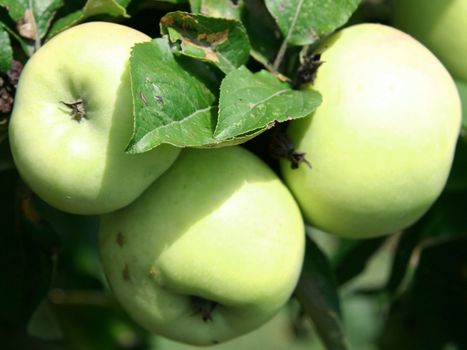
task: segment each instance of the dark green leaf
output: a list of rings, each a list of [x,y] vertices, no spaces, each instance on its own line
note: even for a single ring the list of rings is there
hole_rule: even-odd
[[[457,144],[454,158],[453,163],[446,187],[450,191],[467,191],[467,138],[460,137]]]
[[[460,192],[444,192],[431,209],[418,222],[403,233],[399,241],[394,257],[392,268],[386,288],[390,293],[395,293],[406,275],[410,260],[417,251],[418,248],[427,242],[441,241],[462,235],[467,235],[467,217],[465,214],[465,203],[467,203],[467,190]]]
[[[242,11],[244,6],[244,1],[240,0],[235,2],[231,0],[190,0],[191,12],[198,14],[201,14],[212,17],[219,17],[240,20]]]
[[[289,85],[281,82],[266,70],[253,74],[243,67],[228,74],[222,83],[219,107],[219,118],[214,135],[216,139],[223,140],[269,128],[276,122],[281,122],[307,116],[315,110],[321,102],[321,97],[318,92],[310,90],[295,91],[291,89]]]
[[[0,22],[0,73],[3,73],[9,70],[11,66],[13,58],[13,53],[8,32],[3,27]]]
[[[214,64],[220,68],[226,74],[246,63],[249,57],[250,44],[245,29],[241,23],[235,20],[220,18],[209,17],[202,15],[196,15],[178,11],[164,15],[161,20],[161,33],[167,34],[177,53],[181,54]]]
[[[339,241],[339,245],[337,251],[333,257],[332,265],[339,285],[343,284],[350,280],[364,270],[369,259],[375,253],[385,240],[387,238],[385,237],[372,238],[374,239],[358,240],[342,239]]]
[[[157,39],[152,42],[137,44],[132,51],[130,63],[133,99],[135,111],[135,132],[128,148],[129,152],[136,153],[147,151],[163,143],[168,143],[177,146],[196,146],[208,144],[215,142],[212,136],[215,125],[216,112],[212,105],[215,100],[215,96],[198,77],[192,74],[176,61],[166,39]]]
[[[304,309],[311,318],[323,342],[328,350],[344,350],[348,348],[346,342],[341,323],[340,316],[340,308],[336,282],[333,275],[328,261],[326,257],[312,240],[308,238],[307,242],[305,260],[301,276],[295,292],[298,299]]]
[[[0,172],[0,185],[3,191],[0,197],[0,220],[2,227],[0,238],[0,324],[5,326],[26,327],[31,316],[48,291],[51,281],[55,255],[57,250],[58,240],[55,234],[36,212],[30,196],[22,192],[18,194],[17,190],[18,176],[14,170]]]
[[[467,237],[458,237],[458,238],[429,243],[422,249],[417,267],[410,288],[398,298],[391,308],[379,342],[379,347],[383,350],[435,350],[448,348],[447,344],[451,345],[453,349],[467,349],[467,338],[465,334],[465,326],[467,322],[467,269]]]
[[[101,15],[107,15],[117,17],[128,17],[125,7],[129,4],[129,0],[122,1],[112,0],[87,0],[83,8],[81,9],[77,9],[58,19],[52,26],[48,35],[49,38],[68,28],[69,28],[81,22],[90,17]]]
[[[251,45],[251,54],[253,58],[262,64],[267,68],[271,65],[279,49],[280,45],[281,33],[274,20],[268,11],[263,1],[259,0],[247,0],[244,5],[244,9],[242,13],[242,21],[247,31]]]
[[[289,44],[300,46],[312,44],[319,39],[332,32],[347,22],[351,15],[358,7],[360,0],[266,0],[265,2],[268,9],[278,24],[281,31]]]

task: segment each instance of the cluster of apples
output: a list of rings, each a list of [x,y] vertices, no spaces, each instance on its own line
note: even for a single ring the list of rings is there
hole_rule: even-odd
[[[151,39],[136,30],[115,24],[96,22],[76,26],[58,35],[42,47],[28,62],[21,76],[9,131],[12,152],[19,172],[32,189],[48,203],[66,212],[102,215],[100,230],[100,252],[105,273],[115,295],[128,312],[148,330],[179,341],[197,345],[217,344],[255,329],[271,318],[290,298],[299,277],[304,255],[305,233],[302,215],[311,224],[327,232],[346,237],[363,238],[393,233],[410,225],[426,212],[442,191],[449,173],[460,126],[461,106],[455,83],[447,71],[434,55],[410,36],[394,28],[375,24],[361,24],[343,29],[326,40],[318,51],[323,62],[312,85],[323,95],[323,103],[312,116],[290,123],[288,134],[297,150],[304,152],[311,165],[292,169],[288,160],[280,162],[284,182],[256,156],[238,145],[216,149],[179,149],[165,144],[141,155],[130,155],[123,153],[133,131],[133,114],[128,62],[132,45]]]

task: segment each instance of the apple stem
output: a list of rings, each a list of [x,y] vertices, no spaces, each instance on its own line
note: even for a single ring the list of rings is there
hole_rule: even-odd
[[[71,109],[71,113],[70,113],[73,119],[79,122],[81,121],[81,119],[85,118],[87,119],[86,115],[86,111],[84,101],[82,98],[78,98],[77,100],[72,102],[67,102],[61,101],[59,102]]]
[[[191,301],[195,310],[193,314],[194,315],[201,315],[202,318],[204,322],[212,321],[212,315],[211,315],[218,303],[215,302],[210,300],[195,296],[191,296]]]

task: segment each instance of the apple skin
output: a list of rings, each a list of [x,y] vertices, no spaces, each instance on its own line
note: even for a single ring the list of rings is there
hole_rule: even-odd
[[[64,211],[77,214],[100,214],[118,209],[132,202],[162,173],[170,166],[179,154],[179,149],[168,145],[163,145],[143,154],[129,155],[124,153],[133,131],[133,112],[129,71],[130,50],[135,43],[150,40],[148,36],[129,27],[105,22],[91,22],[71,28],[53,38],[36,52],[27,63],[20,78],[9,128],[9,139],[15,163],[23,179],[40,197],[51,205]],[[83,98],[87,116],[78,120],[71,115],[71,109],[64,104],[73,102]]]
[[[311,116],[290,123],[288,134],[297,151],[305,153],[305,157],[311,164],[311,169],[304,164],[293,170],[288,161],[282,161],[281,170],[286,183],[295,196],[308,222],[324,231],[348,238],[365,238],[393,233],[408,227],[425,213],[442,191],[450,170],[461,121],[461,106],[455,84],[447,71],[432,53],[408,35],[391,27],[375,24],[361,24],[346,28],[330,37],[319,50],[323,62],[312,85],[323,95],[323,103]]]
[[[467,41],[466,37],[467,29],[467,0],[394,0],[393,19],[395,26],[413,36],[431,50],[443,63],[455,78],[467,81]]]
[[[289,298],[297,282],[303,261],[305,232],[301,213],[291,194],[276,175],[257,157],[239,146],[200,150],[185,149],[171,168],[150,186],[144,194],[128,207],[102,217],[100,232],[100,254],[107,280],[120,303],[141,325],[153,332],[174,340],[194,345],[210,345],[220,343],[253,330],[274,316]],[[208,302],[202,309],[193,301],[193,296],[216,303],[215,307]]]

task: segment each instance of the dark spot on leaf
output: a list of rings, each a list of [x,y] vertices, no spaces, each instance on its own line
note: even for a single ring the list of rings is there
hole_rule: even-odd
[[[117,243],[121,248],[124,244],[125,243],[123,234],[120,232],[118,232],[116,240]]]
[[[18,32],[22,37],[33,40],[36,38],[37,34],[37,28],[33,13],[31,9],[27,9],[24,14],[23,18],[19,19],[16,23],[16,25]]]
[[[147,100],[143,92],[144,91],[140,91],[140,98],[144,105],[147,106],[148,104]]]
[[[122,275],[125,281],[126,280],[128,281],[130,279],[129,270],[128,264],[125,264],[124,268],[122,272]]]
[[[231,3],[235,6],[237,6],[239,2],[239,0],[231,0]]]
[[[218,344],[221,343],[217,340],[212,340],[212,344]]]
[[[172,26],[174,23],[174,19],[172,17],[168,16],[163,16],[160,21],[160,23],[164,26]]]
[[[285,9],[285,4],[282,2],[281,1],[278,5],[278,7],[279,11],[283,12]]]
[[[294,88],[298,88],[302,85],[308,83],[313,83],[319,68],[324,62],[320,60],[322,56],[319,54],[315,54],[313,55],[309,55],[304,58],[304,62],[300,67],[297,72],[297,76],[293,84]]]
[[[269,152],[272,157],[276,159],[286,159],[290,161],[292,169],[297,169],[302,162],[306,164],[311,170],[311,165],[309,161],[305,158],[305,153],[296,151],[291,141],[287,135],[284,129],[278,127],[273,130],[269,144]]]
[[[158,102],[162,104],[163,104],[163,100],[162,96],[154,96],[154,97],[156,100]]]

